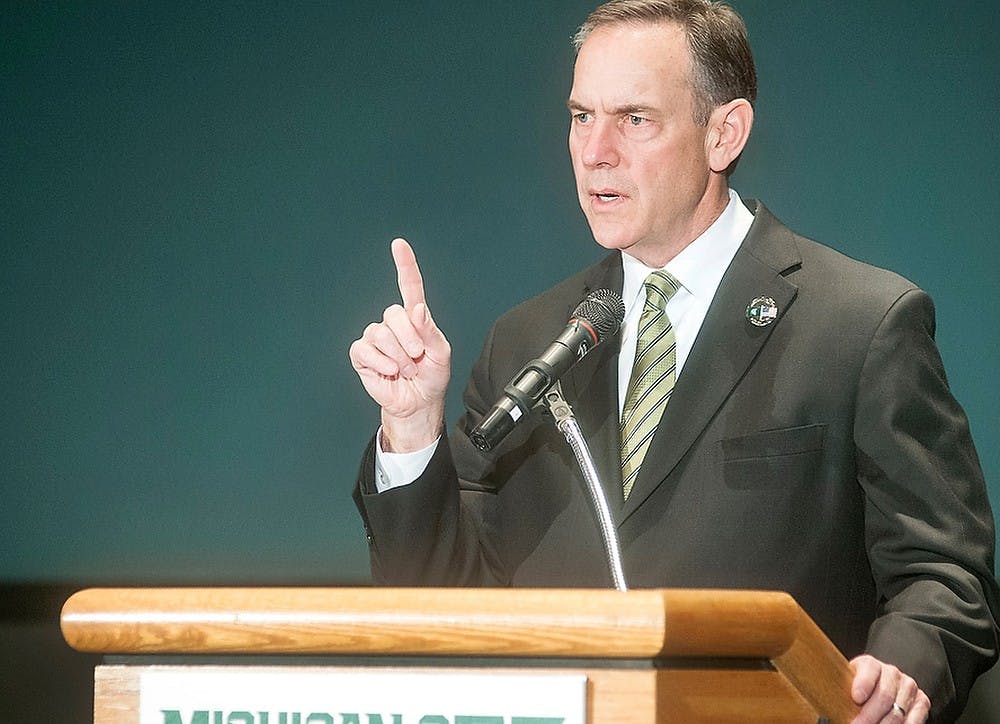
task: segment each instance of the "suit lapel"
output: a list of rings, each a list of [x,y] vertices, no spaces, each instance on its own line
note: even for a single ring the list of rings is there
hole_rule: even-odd
[[[562,384],[565,395],[572,408],[590,449],[611,509],[618,510],[623,502],[621,479],[619,442],[617,361],[621,343],[621,330],[595,348],[563,376]],[[623,274],[620,254],[614,253],[598,264],[587,278],[584,290],[567,311],[567,319],[579,302],[588,292],[601,288],[607,288],[622,294]]]
[[[622,521],[632,514],[653,491],[663,484],[679,461],[701,433],[741,379],[795,298],[798,288],[783,277],[783,272],[801,263],[792,234],[762,206],[758,204],[753,225],[719,286],[644,460],[639,476],[622,512]],[[772,297],[779,310],[779,318],[768,326],[756,327],[747,320],[745,311],[749,303],[758,296]]]

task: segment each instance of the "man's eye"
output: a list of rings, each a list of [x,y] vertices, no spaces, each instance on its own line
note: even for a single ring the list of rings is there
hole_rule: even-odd
[[[591,115],[587,112],[578,112],[573,115],[574,120],[578,123],[588,123],[591,119]]]
[[[630,125],[637,126],[641,125],[646,122],[646,119],[640,116],[634,115],[629,115],[627,118]]]

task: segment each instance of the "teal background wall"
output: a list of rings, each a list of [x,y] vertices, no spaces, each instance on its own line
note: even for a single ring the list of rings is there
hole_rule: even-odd
[[[207,3],[3,3],[0,7],[0,329],[0,582],[318,583],[367,580],[367,552],[350,495],[360,453],[377,420],[347,361],[347,346],[396,294],[387,242],[397,234],[411,239],[423,264],[429,301],[456,349],[451,418],[458,414],[458,391],[493,317],[599,257],[575,200],[565,141],[572,55],[568,39],[594,2]],[[802,3],[797,0],[739,2],[754,44],[761,82],[756,129],[733,183],[744,196],[761,198],[793,228],[867,261],[897,270],[929,290],[938,303],[939,341],[954,390],[969,414],[995,504],[1000,504],[998,208],[996,120],[999,112],[998,7],[991,2]]]

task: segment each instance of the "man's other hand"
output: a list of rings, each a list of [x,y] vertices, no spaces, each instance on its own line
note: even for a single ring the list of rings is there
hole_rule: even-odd
[[[896,667],[882,662],[869,655],[862,655],[850,660],[855,673],[851,689],[852,700],[862,708],[852,724],[922,724],[927,721],[930,709],[930,700],[913,679],[902,672]]]

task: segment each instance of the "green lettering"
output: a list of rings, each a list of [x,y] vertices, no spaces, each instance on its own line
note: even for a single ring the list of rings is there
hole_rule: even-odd
[[[246,711],[236,711],[230,713],[227,719],[227,724],[254,724],[255,720],[254,715]]]
[[[306,720],[306,724],[334,724],[334,720],[333,716],[327,713],[310,713]]]
[[[181,714],[179,710],[161,710],[164,718],[163,724],[184,724]],[[191,717],[190,724],[209,724],[209,711],[193,711]]]
[[[489,716],[467,715],[456,715],[455,720],[455,724],[504,724],[504,718],[501,716]]]
[[[424,715],[420,720],[419,724],[450,724],[449,720],[445,716],[441,715]]]
[[[565,718],[559,717],[520,717],[516,716],[511,718],[511,724],[563,724]]]

